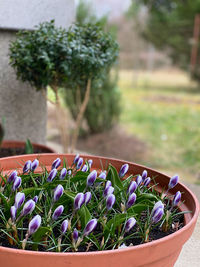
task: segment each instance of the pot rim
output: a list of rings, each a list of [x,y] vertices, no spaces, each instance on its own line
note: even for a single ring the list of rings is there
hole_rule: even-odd
[[[168,235],[164,237],[145,244],[142,244],[134,246],[121,249],[109,250],[103,251],[81,252],[65,252],[67,253],[59,252],[50,252],[36,251],[26,250],[11,248],[0,246],[0,252],[11,252],[17,254],[33,255],[35,256],[39,255],[44,256],[57,256],[62,257],[66,256],[73,257],[86,256],[91,255],[91,256],[112,254],[119,253],[127,252],[132,250],[136,251],[140,249],[143,249],[158,245],[164,242],[169,241],[174,239],[178,236],[181,236],[183,232],[185,232],[194,226],[199,214],[199,202],[195,195],[193,194],[191,190],[182,183],[178,181],[178,183],[184,190],[188,192],[193,200],[195,207],[194,213],[190,221],[180,229],[174,233]],[[74,157],[76,154],[53,153],[46,153],[42,154],[31,154],[15,156],[3,158],[0,158],[0,165],[1,161],[10,160],[25,159],[26,160],[31,157],[32,158],[40,157],[44,158],[50,156],[64,157],[69,156]],[[170,178],[169,176],[146,166],[131,162],[119,159],[108,157],[96,156],[85,154],[80,154],[81,157],[95,159],[100,159],[117,162],[121,162],[121,164],[127,163],[133,165],[135,165],[148,171],[156,172],[161,175]]]

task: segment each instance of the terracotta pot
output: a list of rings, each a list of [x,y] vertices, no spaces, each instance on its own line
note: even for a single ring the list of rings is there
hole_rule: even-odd
[[[174,266],[183,245],[190,237],[194,229],[197,219],[199,211],[199,205],[198,201],[191,191],[180,182],[171,192],[172,194],[178,190],[185,193],[182,196],[182,200],[185,203],[181,206],[181,210],[188,210],[192,212],[185,215],[185,226],[181,229],[174,233],[165,237],[146,244],[138,245],[133,247],[117,250],[113,250],[100,252],[64,253],[26,251],[4,247],[0,247],[0,266],[5,267],[21,267],[25,266],[32,267],[86,267],[96,267],[100,266],[109,267],[137,267],[141,266],[145,267],[165,267]],[[67,158],[68,163],[71,164],[75,155],[53,154],[36,155],[32,155],[18,156],[0,159],[0,169],[2,169],[6,172],[19,167],[19,164],[29,159],[32,160],[39,156],[40,163],[50,168],[52,162],[56,157]],[[156,171],[143,166],[128,162],[130,166],[129,173],[137,174],[142,172],[145,168],[148,172],[148,175],[156,177],[155,180],[160,184],[159,190],[164,186],[166,187],[169,181],[169,177]],[[93,169],[99,169],[101,165],[106,166],[110,163],[116,167],[119,170],[124,161],[100,157],[80,155],[84,158],[93,159]]]
[[[1,148],[5,148],[3,149],[10,148],[25,148],[25,142],[21,141],[10,140],[6,140],[4,141],[3,141],[1,146],[0,149],[1,151]],[[33,150],[37,151],[38,150],[42,152],[40,153],[57,153],[54,150],[44,145],[39,144],[35,143],[32,143],[33,149]]]

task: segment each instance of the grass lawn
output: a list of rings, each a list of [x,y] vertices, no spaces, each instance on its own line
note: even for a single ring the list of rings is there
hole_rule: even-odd
[[[134,134],[147,144],[147,156],[148,162],[141,161],[141,163],[159,169],[166,171],[170,174],[176,172],[184,176],[185,180],[195,181],[200,173],[200,88],[195,87],[188,78],[186,74],[176,70],[162,71],[150,73],[141,72],[121,71],[119,77],[119,85],[122,95],[122,107],[121,124],[126,128],[128,132]]]

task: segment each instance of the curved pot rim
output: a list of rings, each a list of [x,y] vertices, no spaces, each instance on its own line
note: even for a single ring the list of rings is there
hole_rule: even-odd
[[[191,228],[195,223],[198,217],[199,213],[199,202],[196,197],[189,188],[180,182],[179,183],[184,189],[184,190],[188,192],[192,198],[195,204],[195,210],[193,215],[190,221],[179,230],[162,238],[158,239],[148,243],[120,249],[102,251],[82,252],[65,252],[67,253],[59,252],[46,252],[26,250],[11,248],[0,246],[0,252],[10,252],[18,254],[35,255],[35,256],[39,255],[44,256],[57,256],[62,257],[66,256],[71,257],[87,256],[89,255],[94,256],[102,254],[103,255],[135,251],[145,248],[150,248],[148,247],[156,246],[167,241],[172,241],[170,240],[176,239],[177,236],[181,236],[183,232],[185,232]],[[71,156],[72,158],[76,154],[50,153],[45,153],[43,154],[33,154],[14,156],[12,157],[0,158],[0,163],[2,161],[14,159],[15,160],[25,158],[25,160],[29,158],[34,158],[39,156],[43,158],[49,156],[54,157],[52,156],[62,157]],[[108,157],[96,156],[85,154],[80,154],[81,157],[95,159],[111,160],[116,162],[119,161],[123,164],[126,163],[136,165],[149,171],[157,172],[157,173],[166,177],[170,178],[169,176],[153,169],[142,165],[127,161]]]

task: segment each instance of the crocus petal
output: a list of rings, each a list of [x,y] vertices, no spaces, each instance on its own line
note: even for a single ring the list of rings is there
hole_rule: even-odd
[[[63,168],[60,173],[60,175],[59,179],[62,180],[66,177],[67,173],[67,169],[65,168]]]
[[[128,201],[127,201],[126,206],[127,210],[129,208],[135,203],[136,199],[136,194],[135,193],[131,193],[133,194],[129,195]]]
[[[90,202],[92,194],[91,196],[91,192],[86,192],[84,196],[84,201],[86,205]]]
[[[136,179],[136,182],[138,186],[140,186],[142,182],[142,178],[141,175],[138,175]]]
[[[26,173],[31,170],[31,166],[32,164],[31,160],[28,160],[24,165],[23,169],[23,173]]]
[[[105,180],[106,178],[106,171],[102,171],[99,175],[98,177]]]
[[[89,235],[93,230],[94,232],[95,227],[96,229],[97,224],[97,220],[95,219],[93,219],[89,221],[86,226],[84,230],[83,235],[85,236]]]
[[[38,167],[39,163],[39,162],[36,158],[31,164],[31,171],[33,171]]]
[[[24,205],[22,211],[22,215],[24,216],[28,214],[31,214],[32,212],[35,208],[35,202],[31,199],[27,201]]]
[[[114,187],[110,186],[108,188],[107,186],[104,190],[103,195],[104,198],[113,193],[114,191]]]
[[[87,186],[89,186],[93,185],[97,177],[97,172],[98,171],[94,170],[88,175],[87,180]]]
[[[64,210],[64,206],[62,205],[61,205],[57,207],[54,212],[52,216],[53,221],[54,220],[55,220],[59,219],[57,218],[60,217]]]
[[[144,181],[147,177],[147,171],[145,169],[142,174],[142,180]]]
[[[125,232],[128,232],[135,226],[136,222],[135,218],[133,217],[132,217],[128,219],[125,224]]]
[[[38,201],[38,196],[37,195],[33,197],[33,200],[36,204]]]
[[[14,222],[16,218],[17,212],[17,210],[15,206],[11,206],[10,210],[11,216],[12,221]]]
[[[106,206],[107,210],[111,210],[115,202],[115,195],[111,194],[107,196],[109,197],[106,198]]]
[[[48,183],[49,182],[52,182],[55,177],[56,177],[57,173],[57,169],[52,169],[49,174],[47,178]]]
[[[55,189],[54,192],[54,202],[58,201],[63,194],[64,190],[63,186],[59,184]]]
[[[156,223],[155,224],[159,222],[162,218],[164,214],[164,210],[162,208],[158,208],[158,210],[157,208],[153,216],[151,217],[152,223]]]
[[[127,191],[129,195],[130,194],[134,193],[137,188],[138,185],[137,184],[135,181],[131,181],[129,185],[129,186]]]
[[[28,234],[31,235],[35,233],[37,231],[41,224],[41,216],[39,215],[35,215],[37,216],[34,216],[32,220],[30,222],[28,228]]]
[[[21,185],[21,177],[17,176],[14,178],[14,180],[12,188],[13,191],[17,190]]]
[[[7,180],[8,183],[14,182],[13,181],[17,175],[17,171],[13,171],[9,176]]]
[[[68,220],[67,219],[63,221],[61,225],[61,230],[62,234],[65,234],[68,228]]]
[[[75,165],[77,163],[80,157],[79,154],[76,154],[76,155],[73,162]]]
[[[83,163],[83,158],[79,158],[77,163],[76,168],[77,170],[80,169]]]
[[[25,194],[20,192],[18,192],[15,197],[15,205],[16,209],[19,209],[21,207],[24,202],[25,198]]]
[[[176,186],[178,182],[179,178],[179,176],[178,175],[174,175],[170,180],[168,186],[169,190],[170,189]]]
[[[72,235],[72,239],[76,242],[78,239],[78,232],[76,228],[75,228]]]
[[[173,206],[177,206],[179,202],[181,199],[181,195],[180,191],[177,191],[175,195],[174,196],[172,203]]]
[[[90,169],[92,165],[93,164],[93,160],[91,159],[89,159],[88,162]]]
[[[150,176],[149,178],[148,176],[144,181],[143,185],[146,187],[150,184],[151,180]]]
[[[84,164],[81,170],[83,172],[87,172],[88,170],[88,166],[85,164]]]
[[[74,209],[76,210],[80,209],[83,204],[84,204],[85,198],[84,194],[82,193],[78,193],[74,199]]]
[[[122,164],[120,171],[119,172],[119,176],[120,178],[124,177],[127,172],[128,172],[129,166],[128,164],[124,164],[123,166]]]
[[[152,210],[151,215],[153,217],[157,209],[161,208],[164,209],[164,203],[163,205],[162,201],[157,201],[159,202],[156,202]]]
[[[56,169],[60,166],[61,162],[61,160],[62,159],[58,158],[54,160],[52,164],[52,169]]]

